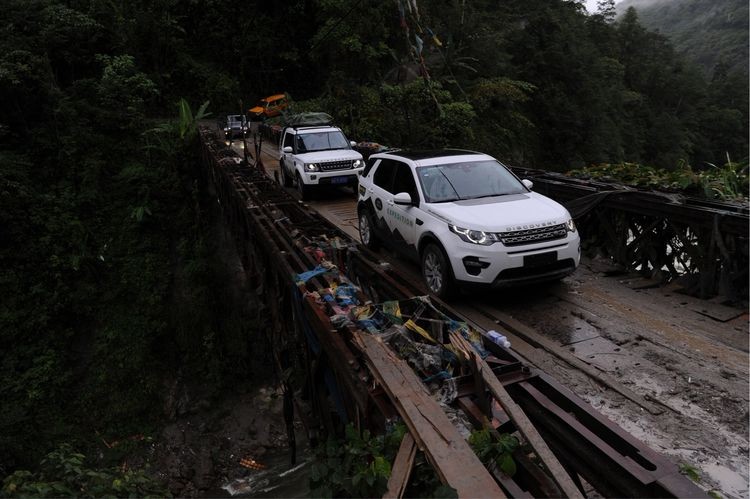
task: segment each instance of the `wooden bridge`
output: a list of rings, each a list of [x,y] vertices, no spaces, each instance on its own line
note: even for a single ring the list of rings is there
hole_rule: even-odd
[[[204,184],[213,190],[235,239],[248,280],[264,299],[271,326],[267,334],[275,365],[283,381],[288,415],[294,410],[314,442],[328,435],[340,435],[345,424],[381,433],[391,421],[403,421],[408,429],[394,464],[386,496],[399,498],[405,490],[416,453],[422,451],[442,482],[455,489],[460,497],[581,497],[591,492],[608,497],[702,497],[704,492],[681,474],[675,464],[644,445],[546,374],[528,366],[509,349],[496,345],[486,334],[440,300],[422,295],[422,290],[304,204],[294,199],[252,161],[247,162],[216,140],[212,129],[201,129]],[[484,466],[445,412],[449,409],[458,410],[474,429],[488,428],[493,435],[514,434],[520,439],[523,451],[514,452],[517,471],[508,477],[494,466]],[[557,179],[537,177],[534,182],[541,192],[567,189],[573,199],[576,188]],[[637,241],[657,225],[643,222],[630,227]],[[726,238],[713,239],[722,259],[728,251]],[[406,351],[431,352],[432,364],[419,356],[398,355]],[[661,410],[643,400],[644,411]],[[643,253],[623,257],[644,262]],[[740,230],[732,245],[742,245]],[[612,196],[607,202],[629,203]],[[435,392],[449,393],[438,402]],[[627,246],[632,254],[638,243]],[[642,210],[642,203],[628,209]],[[654,258],[649,265],[660,265]]]

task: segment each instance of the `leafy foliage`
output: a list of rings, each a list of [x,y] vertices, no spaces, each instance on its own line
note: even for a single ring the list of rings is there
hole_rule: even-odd
[[[92,469],[87,465],[85,455],[74,451],[70,445],[63,444],[43,458],[37,472],[18,470],[4,479],[2,491],[5,497],[104,497],[108,496],[119,497],[164,497],[170,495],[160,484],[155,482],[142,471],[115,469]]]
[[[315,461],[311,468],[310,476],[312,496],[321,497],[370,497],[381,496],[385,491],[391,471],[390,465],[406,428],[400,425],[388,434],[373,436],[367,429],[360,434],[352,425],[347,425],[345,439],[341,441],[331,438],[316,450]]]
[[[402,424],[397,424],[382,435],[373,435],[367,430],[360,433],[351,424],[346,427],[345,439],[337,439],[332,437],[324,444],[315,449],[314,463],[311,468],[310,480],[312,497],[379,497],[385,493],[391,470],[391,466],[407,428]],[[425,460],[422,454],[415,459],[415,464],[407,491],[408,497],[457,497],[454,489],[442,485],[430,465]]]
[[[477,430],[472,433],[468,441],[481,461],[487,465],[494,463],[507,476],[512,477],[516,472],[516,465],[511,454],[520,446],[517,438],[508,434],[501,434],[496,439],[488,429]]]
[[[694,195],[725,200],[741,201],[748,198],[748,165],[729,162],[719,169],[713,165],[702,171],[694,171],[687,163],[682,163],[677,170],[665,170],[632,163],[610,164],[599,164],[580,169],[568,171],[568,175],[581,178],[592,179],[622,184],[640,188],[683,192]]]

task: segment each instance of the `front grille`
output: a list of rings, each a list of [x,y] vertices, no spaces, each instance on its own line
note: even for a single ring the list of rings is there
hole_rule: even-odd
[[[517,231],[503,232],[497,234],[498,239],[506,246],[517,246],[561,239],[566,237],[567,231],[565,224],[561,224],[551,226],[535,228]]]
[[[534,267],[519,267],[502,270],[495,279],[495,286],[502,285],[503,282],[530,282],[546,280],[548,278],[558,278],[571,273],[575,270],[576,266],[574,260],[569,258],[557,261],[546,265]]]
[[[351,160],[345,160],[343,161],[333,161],[329,162],[319,163],[320,169],[323,171],[331,171],[347,169],[351,169],[353,161]]]

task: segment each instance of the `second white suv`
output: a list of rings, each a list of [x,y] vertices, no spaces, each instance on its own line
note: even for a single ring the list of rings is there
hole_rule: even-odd
[[[280,142],[280,155],[279,159],[282,182],[285,187],[296,185],[302,199],[308,199],[313,188],[323,185],[351,185],[356,186],[359,174],[364,168],[365,164],[361,154],[351,148],[356,144],[349,141],[339,127],[327,125],[318,126],[290,126],[283,130]]]
[[[448,297],[459,287],[475,284],[496,287],[559,279],[573,272],[580,262],[580,239],[570,213],[560,204],[531,190],[533,184],[528,180],[520,180],[496,159],[485,154],[461,150],[424,151],[392,151],[372,155],[359,181],[358,214],[360,236],[363,244],[375,250],[382,243],[388,243],[420,263],[423,277],[429,290],[437,296]]]

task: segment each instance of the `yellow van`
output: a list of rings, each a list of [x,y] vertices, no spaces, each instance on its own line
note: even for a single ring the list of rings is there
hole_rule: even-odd
[[[289,97],[285,94],[276,94],[260,100],[255,107],[250,108],[248,112],[250,119],[263,119],[279,115],[289,104]]]

